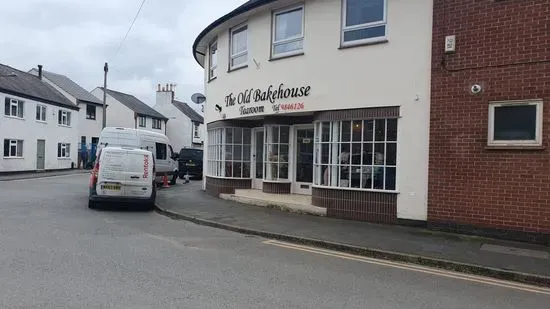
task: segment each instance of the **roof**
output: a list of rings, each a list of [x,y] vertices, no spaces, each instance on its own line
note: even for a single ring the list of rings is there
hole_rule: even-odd
[[[203,38],[211,31],[223,23],[237,16],[259,7],[276,1],[278,0],[250,0],[235,9],[227,14],[219,18],[213,22],[203,30],[200,33],[195,40],[192,48],[192,52],[195,59],[199,65],[203,66],[204,64],[200,62],[197,58],[197,54],[201,54],[197,49],[198,45]]]
[[[191,119],[191,121],[202,123],[204,123],[204,118],[186,103],[175,100],[171,103],[183,113]]]
[[[78,100],[93,103],[99,104],[103,105],[101,101],[79,85],[72,80],[67,77],[67,76],[47,71],[43,71],[43,76]],[[37,69],[31,69],[35,71]]]
[[[145,103],[141,101],[132,95],[127,94],[109,89],[107,89],[107,93],[112,97],[121,103],[135,112],[140,115],[148,116],[165,120],[169,119]],[[102,87],[98,87],[102,90],[105,89]]]
[[[79,108],[54,88],[34,75],[2,64],[0,64],[0,92],[6,93],[54,105],[68,108],[78,110]]]

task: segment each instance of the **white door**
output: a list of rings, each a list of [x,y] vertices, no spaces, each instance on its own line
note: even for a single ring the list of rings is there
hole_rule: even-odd
[[[311,187],[313,180],[313,165],[314,143],[314,126],[295,126],[293,145],[294,143],[294,172],[293,191],[291,192],[298,194],[311,195]]]
[[[263,178],[264,166],[264,132],[263,128],[256,128],[252,130],[252,141],[251,154],[252,166],[251,168],[252,186],[253,189],[262,189]]]

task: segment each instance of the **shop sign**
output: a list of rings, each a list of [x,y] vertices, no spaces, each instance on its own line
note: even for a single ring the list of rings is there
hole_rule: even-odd
[[[244,106],[245,104],[269,102],[272,104],[272,108],[274,112],[304,110],[304,102],[284,103],[279,103],[276,101],[283,99],[288,99],[305,97],[309,95],[311,90],[311,86],[305,86],[290,88],[286,88],[282,82],[276,89],[272,84],[266,89],[253,88],[245,90],[237,94],[231,93],[225,97],[226,107],[241,105],[239,111],[241,115],[245,115],[262,113],[266,112],[263,105],[249,106]]]

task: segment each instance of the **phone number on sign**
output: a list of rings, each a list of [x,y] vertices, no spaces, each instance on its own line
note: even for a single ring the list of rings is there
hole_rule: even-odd
[[[304,109],[304,103],[287,103],[285,104],[280,104],[280,109],[283,110],[300,110]]]

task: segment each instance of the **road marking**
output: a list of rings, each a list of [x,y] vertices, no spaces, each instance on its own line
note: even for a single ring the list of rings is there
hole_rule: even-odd
[[[74,173],[76,174],[58,175],[52,176],[48,176],[29,178],[20,179],[6,180],[2,180],[5,182],[19,182],[24,181],[37,180],[53,178],[58,178],[74,176],[81,175],[89,175],[86,173]]]
[[[275,240],[262,241],[265,244],[296,250],[334,257],[349,260],[372,264],[389,267],[419,272],[438,276],[469,281],[474,282],[518,290],[546,295],[550,295],[550,289],[519,283],[491,278],[434,268],[411,264],[378,259],[329,250],[279,241]]]

